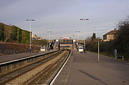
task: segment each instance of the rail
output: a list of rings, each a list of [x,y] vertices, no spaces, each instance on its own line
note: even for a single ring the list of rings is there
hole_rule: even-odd
[[[49,82],[48,84],[51,85],[53,85],[55,81],[63,69],[64,67],[67,63],[69,59],[72,54],[72,51],[70,51],[69,56],[68,54],[67,58],[61,67],[56,73],[53,77]]]
[[[44,53],[42,53],[35,55],[23,58],[18,59],[5,62],[0,63],[0,66],[3,66],[4,65],[13,63],[25,60],[33,58],[38,57],[49,54],[55,52],[57,52],[57,50],[53,50],[55,51],[51,51]]]
[[[56,78],[60,73],[64,67],[65,65],[68,61],[72,53],[72,51],[68,50],[54,50],[56,51],[52,51],[47,53],[40,54],[33,56],[32,56],[25,58],[14,60],[10,62],[2,63],[1,66],[8,68],[9,65],[9,72],[7,69],[3,69],[0,73],[0,84],[13,84],[15,81],[15,84],[19,83],[19,82],[26,85],[39,84],[43,83],[52,85],[56,79]],[[42,78],[41,76],[42,74]],[[47,79],[44,79],[45,78]],[[22,80],[19,80],[20,79]]]

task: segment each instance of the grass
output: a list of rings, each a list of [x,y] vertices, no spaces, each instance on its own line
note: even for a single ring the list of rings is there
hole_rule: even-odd
[[[111,54],[107,52],[100,52],[100,55],[102,55],[112,58],[114,58],[113,54]],[[129,62],[129,59],[125,59],[123,60],[127,62]],[[89,52],[97,53],[99,52],[90,51]],[[123,61],[122,59],[116,59],[119,61]]]
[[[113,58],[115,57],[111,54],[106,52],[100,52],[101,55],[107,56]]]

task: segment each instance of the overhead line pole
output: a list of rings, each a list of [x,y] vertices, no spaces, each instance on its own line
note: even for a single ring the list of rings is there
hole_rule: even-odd
[[[79,19],[82,21],[88,21],[90,19]],[[84,38],[84,49],[85,47],[85,43],[86,43]]]
[[[100,52],[99,43],[99,38],[98,41],[98,64],[100,60],[100,54],[99,56]]]
[[[32,51],[32,26],[31,22],[36,20],[31,19],[27,19],[25,20],[29,22],[30,34],[30,44],[29,46],[30,50],[30,54]]]

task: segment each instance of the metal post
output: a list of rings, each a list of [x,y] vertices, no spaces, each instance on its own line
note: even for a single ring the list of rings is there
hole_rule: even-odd
[[[30,24],[30,53],[32,49],[32,44],[31,46],[32,42],[32,33],[31,22],[29,22]]]
[[[88,18],[86,19],[83,18],[79,20],[84,21],[88,21],[89,19]],[[86,50],[85,47],[85,38],[84,41],[84,50]]]
[[[50,43],[50,33],[51,31],[46,32],[48,33],[48,40]]]
[[[78,42],[79,40],[79,35],[80,31],[78,31]]]
[[[79,41],[79,35],[80,31],[75,31],[77,34],[76,41]]]
[[[115,59],[117,60],[117,49],[114,50]]]
[[[99,51],[100,53],[99,49],[100,51],[99,46],[99,39],[98,41],[98,64],[100,60]]]
[[[50,32],[52,31],[48,31],[48,48],[50,48]]]
[[[30,47],[29,45],[30,54],[32,51],[32,29],[31,22],[36,20],[30,19],[26,19],[27,22],[28,20],[30,27]]]
[[[84,54],[86,50],[86,48],[85,45],[86,47],[85,42],[85,38],[84,41]]]
[[[50,42],[50,31],[49,33],[49,44]]]

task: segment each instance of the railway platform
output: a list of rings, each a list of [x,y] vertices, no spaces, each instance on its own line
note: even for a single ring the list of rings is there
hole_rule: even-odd
[[[0,56],[0,63],[7,62],[9,61],[18,59],[23,58],[34,55],[38,54],[40,53],[20,53],[18,54],[6,55]]]
[[[88,52],[84,53],[80,53],[76,51],[74,51],[72,56],[71,57],[69,61],[66,65],[63,70],[57,78],[54,84],[55,85],[129,85],[129,64],[124,62],[118,61],[113,58],[108,57],[106,56],[100,55],[100,61],[98,64],[97,59],[97,55],[96,53]]]

